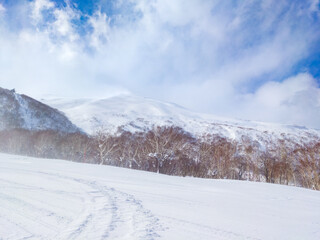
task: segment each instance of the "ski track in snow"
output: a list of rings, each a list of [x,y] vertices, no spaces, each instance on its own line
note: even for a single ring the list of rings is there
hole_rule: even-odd
[[[38,193],[35,195],[49,195],[53,198],[60,198],[67,202],[72,202],[77,201],[78,207],[80,200],[81,211],[71,211],[74,217],[65,216],[70,214],[70,209],[66,208],[63,203],[57,205],[54,200],[51,202],[45,202],[34,197],[25,198],[22,196],[16,196],[8,191],[1,191],[0,196],[0,226],[2,221],[11,226],[10,229],[15,229],[7,236],[0,236],[0,239],[155,239],[158,237],[157,230],[161,229],[158,219],[149,211],[145,209],[141,202],[131,195],[106,186],[99,185],[96,181],[92,181],[55,174],[43,172],[21,171],[20,174],[26,179],[31,176],[41,176],[41,181],[43,179],[56,182],[56,184],[63,184],[72,188],[78,188],[85,192],[52,191],[49,191],[42,187],[20,183],[21,182],[11,181],[0,178],[0,185],[7,189],[15,189],[14,194],[17,188],[24,191],[32,191]],[[62,209],[59,213],[50,209],[57,209]],[[16,169],[6,169],[6,171],[11,170],[16,173]]]
[[[153,240],[163,239],[176,240],[272,240],[276,239],[287,240],[320,240],[320,192],[300,188],[251,182],[174,177],[147,172],[105,166],[85,164],[49,159],[40,159],[0,154],[0,240],[33,239],[80,239]]]
[[[70,177],[59,174],[54,174],[41,171],[20,170],[24,177],[35,175],[59,184],[80,188],[86,192],[58,191],[51,191],[44,188],[20,183],[14,181],[10,181],[0,178],[0,186],[7,185],[11,188],[18,188],[30,191],[36,191],[40,194],[48,194],[63,199],[66,201],[80,199],[81,203],[81,212],[74,211],[72,212],[75,216],[71,218],[50,210],[59,208],[64,211],[71,211],[66,206],[58,206],[53,203],[45,202],[33,197],[26,199],[8,194],[0,193],[0,212],[8,215],[0,215],[0,218],[15,226],[15,231],[25,236],[21,238],[16,235],[7,236],[1,239],[109,239],[156,239],[161,236],[156,232],[165,230],[158,221],[160,220],[144,207],[141,202],[132,195],[101,185],[96,181]],[[204,225],[196,224],[196,233],[195,230],[195,222],[163,216],[169,226],[171,221],[172,223],[183,228],[192,235],[200,235],[221,240],[236,239],[258,240],[254,238],[216,228],[214,228]],[[5,169],[15,171],[17,169]]]

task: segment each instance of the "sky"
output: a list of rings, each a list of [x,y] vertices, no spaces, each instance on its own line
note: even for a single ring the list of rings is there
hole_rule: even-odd
[[[56,0],[0,0],[0,87],[13,89],[34,97],[51,96],[104,98],[121,94],[132,94],[176,103],[195,111],[215,114],[219,116],[297,125],[320,129],[320,0],[240,0],[96,0]]]

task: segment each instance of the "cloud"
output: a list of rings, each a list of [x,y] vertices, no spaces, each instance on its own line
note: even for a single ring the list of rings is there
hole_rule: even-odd
[[[6,17],[0,21],[0,83],[2,87],[15,88],[19,91],[35,96],[47,93],[88,97],[95,96],[101,97],[120,92],[131,92],[136,94],[175,102],[198,111],[210,112],[219,115],[288,123],[296,123],[316,127],[320,125],[309,119],[316,119],[318,108],[314,102],[318,91],[317,80],[310,74],[305,73],[306,68],[298,69],[299,64],[317,52],[320,37],[318,0],[295,1],[222,1],[195,0],[183,1],[159,0],[99,1],[92,15],[81,12],[70,0],[63,4],[48,0],[35,0],[30,2],[16,3],[29,6],[22,11],[17,7],[6,7]],[[258,114],[249,110],[255,108]]]
[[[67,38],[63,40],[67,41],[73,41],[77,40],[79,36],[75,30],[73,25],[73,21],[80,18],[80,16],[78,12],[71,8],[68,4],[65,8],[61,9],[55,9],[53,13],[55,18],[55,20],[51,25],[54,36],[66,37],[64,38]]]
[[[52,1],[48,0],[36,0],[30,3],[31,7],[31,16],[35,23],[38,23],[42,21],[43,20],[43,16],[42,12],[45,10],[51,9],[54,8],[55,4]]]
[[[319,13],[319,11],[320,1],[318,0],[314,0],[311,2],[310,9],[311,11]]]
[[[304,125],[316,128],[319,128],[318,120],[320,117],[320,89],[316,80],[309,73],[302,73],[284,80],[282,83],[271,81],[264,84],[252,94],[242,95],[240,101],[240,107],[238,112],[239,116],[246,117],[262,121],[282,122],[283,123]]]
[[[0,3],[0,14],[3,14],[6,10],[4,6]]]
[[[93,30],[90,36],[89,45],[95,49],[99,50],[100,49],[102,45],[106,44],[108,40],[110,31],[110,20],[105,13],[100,13],[102,12],[98,11],[92,16],[90,16],[88,21],[90,25],[91,25]]]

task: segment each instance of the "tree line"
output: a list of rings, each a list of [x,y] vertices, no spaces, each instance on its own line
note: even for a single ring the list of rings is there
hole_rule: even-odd
[[[0,152],[11,153],[46,158],[56,158],[82,162],[116,166],[155,172],[170,175],[220,179],[230,179],[258,181],[299,186],[317,190],[320,190],[320,142],[313,142],[301,145],[285,140],[279,140],[275,142],[264,142],[262,147],[260,142],[252,140],[245,136],[237,141],[228,139],[211,133],[201,137],[195,137],[181,128],[172,126],[155,126],[150,131],[133,133],[126,131],[119,131],[115,134],[110,134],[101,127],[92,137],[82,133],[63,133],[51,130],[41,131],[32,131],[21,129],[6,130],[0,132]]]

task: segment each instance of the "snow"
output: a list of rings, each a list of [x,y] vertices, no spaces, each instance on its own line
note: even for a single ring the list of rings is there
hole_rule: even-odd
[[[0,130],[8,130],[17,128],[21,128],[31,130],[58,130],[61,132],[79,132],[80,130],[68,120],[66,116],[60,112],[29,97],[25,95],[21,95],[17,93],[13,90],[9,90],[0,88]]]
[[[176,239],[226,239],[230,240],[243,239],[305,239],[320,239],[320,192],[294,187],[253,182],[175,177],[140,171],[97,165],[69,162],[60,160],[42,159],[0,154],[0,239]]]
[[[159,126],[168,125],[178,126],[198,137],[208,134],[216,134],[229,139],[239,141],[245,135],[253,141],[263,142],[262,147],[268,142],[275,142],[279,139],[289,139],[296,143],[306,143],[320,140],[320,130],[310,129],[303,127],[271,123],[266,123],[218,117],[213,115],[197,113],[172,103],[162,102],[157,100],[126,94],[103,99],[75,99],[61,98],[41,99],[47,104],[64,112],[71,121],[86,132],[90,134],[94,133],[98,128],[102,126],[110,133],[115,133],[119,127],[132,132],[149,130],[155,125]]]

